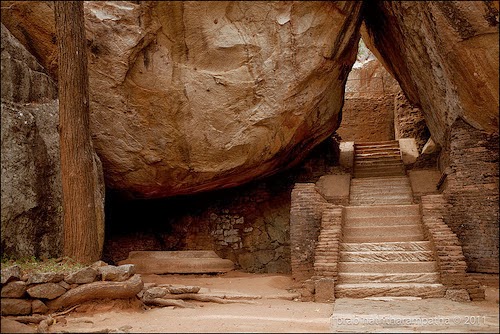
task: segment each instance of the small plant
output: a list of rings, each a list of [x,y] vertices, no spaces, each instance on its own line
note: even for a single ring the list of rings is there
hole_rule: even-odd
[[[14,265],[18,265],[24,273],[45,272],[70,272],[75,271],[84,267],[84,265],[66,257],[60,258],[42,259],[44,260],[39,259],[34,256],[16,259],[11,258],[6,256],[2,256],[1,265],[1,269]]]

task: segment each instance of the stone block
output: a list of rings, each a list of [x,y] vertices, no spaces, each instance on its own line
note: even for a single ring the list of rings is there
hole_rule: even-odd
[[[64,278],[64,274],[62,273],[44,272],[46,273],[34,273],[29,275],[28,277],[27,284],[32,284],[51,283],[57,283],[63,280]]]
[[[40,300],[36,299],[32,301],[32,313],[36,313],[43,314],[48,312],[48,307]]]
[[[121,264],[135,264],[137,273],[146,274],[160,274],[183,273],[220,273],[230,271],[234,269],[234,263],[226,259],[222,259],[213,251],[134,251],[129,253],[129,258],[118,263]]]
[[[471,300],[468,291],[465,289],[447,289],[445,293],[445,298],[458,302],[467,302]]]
[[[126,264],[118,266],[110,266],[110,265],[102,267],[98,269],[103,281],[124,281],[131,277],[131,276],[135,274],[136,270],[135,269],[135,265],[131,264]]]
[[[11,281],[20,280],[21,278],[21,270],[19,266],[18,265],[15,265],[8,267],[1,270],[0,280],[1,284],[5,284]]]
[[[341,174],[339,175],[325,175],[321,177],[316,183],[316,189],[327,201],[332,202],[344,198],[349,198],[351,174]]]
[[[1,293],[1,297],[4,298],[19,298],[23,297],[26,292],[27,286],[26,282],[20,281],[14,281],[9,283],[2,287]]]
[[[435,194],[439,193],[437,186],[441,176],[440,170],[411,170],[408,172],[412,190],[414,195],[420,196],[430,194]]]
[[[400,149],[402,158],[404,164],[407,165],[415,163],[419,155],[418,148],[418,147],[414,138],[402,138],[398,140],[399,142]]]
[[[75,272],[68,274],[64,279],[65,282],[69,284],[84,284],[93,282],[96,278],[97,274],[97,270],[91,267],[85,267]]]
[[[161,298],[166,295],[169,291],[169,289],[165,287],[153,287],[146,290],[143,295],[145,299],[157,298]]]
[[[44,284],[39,284],[34,286],[27,289],[27,291],[30,296],[35,298],[54,299],[65,293],[67,291],[63,287],[56,283],[42,283]]]
[[[0,302],[1,308],[1,315],[27,315],[31,313],[31,301],[20,299],[5,298],[1,298]]]
[[[328,303],[332,303],[335,299],[335,294],[334,296],[335,288],[335,280],[331,278],[322,278],[320,279],[315,281],[315,302]]]
[[[340,142],[339,147],[340,151],[339,162],[340,165],[346,168],[352,168],[354,164],[354,142]]]

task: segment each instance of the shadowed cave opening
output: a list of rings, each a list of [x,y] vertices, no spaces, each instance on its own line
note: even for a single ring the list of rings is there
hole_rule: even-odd
[[[204,193],[161,199],[130,200],[112,189],[107,189],[105,210],[106,222],[106,238],[104,246],[103,259],[112,263],[125,259],[130,251],[147,250],[175,251],[180,250],[214,250],[220,257],[230,259],[241,269],[251,272],[271,272],[290,273],[289,213],[290,209],[290,192],[296,182],[316,182],[319,177],[339,168],[336,164],[338,157],[338,145],[333,138],[329,138],[312,150],[301,164],[286,171],[238,187]]]

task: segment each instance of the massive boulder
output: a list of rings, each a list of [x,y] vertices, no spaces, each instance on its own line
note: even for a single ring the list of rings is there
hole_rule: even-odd
[[[386,66],[395,76],[411,103],[422,108],[428,126],[434,140],[444,146],[447,132],[457,118],[461,118],[474,128],[492,133],[498,131],[499,81],[499,53],[498,2],[490,1],[427,1],[423,2],[403,1],[385,1],[381,2],[366,2],[364,16],[367,30],[363,30],[363,38],[379,56]]]
[[[255,178],[265,176],[297,163],[310,149],[329,136],[338,126],[345,82],[356,56],[361,2],[96,2],[85,2],[86,28],[90,49],[89,62],[91,101],[91,117],[94,145],[103,163],[107,185],[136,197],[152,198],[191,193],[238,185]],[[55,43],[52,20],[40,19],[40,13],[50,13],[51,2],[14,2],[4,1],[2,7],[10,6],[8,14],[2,10],[2,21],[22,41],[26,41],[52,73],[58,72],[54,62]]]
[[[1,61],[2,65],[1,88],[1,246],[3,256],[20,257],[55,257],[61,255],[62,225],[62,203],[59,150],[57,87],[45,70],[37,61],[2,24],[1,29]],[[96,195],[96,204],[99,228],[100,242],[104,241],[104,184],[102,178],[102,169],[96,156],[99,171],[96,177],[100,185]]]

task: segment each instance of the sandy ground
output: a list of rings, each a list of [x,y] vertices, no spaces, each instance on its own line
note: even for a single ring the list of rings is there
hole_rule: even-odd
[[[150,307],[143,308],[139,303],[121,302],[96,302],[83,305],[49,328],[49,332],[58,333],[70,332],[91,333],[132,333],[145,332],[154,333],[177,332],[432,332],[499,332],[498,301],[498,287],[488,289],[488,301],[460,303],[444,299],[400,300],[338,299],[332,304],[294,301],[293,281],[287,275],[253,274],[233,272],[221,276],[197,275],[143,275],[144,282],[192,285],[202,286],[200,293],[241,295],[251,298],[251,303],[221,304],[196,302],[196,308]],[[36,331],[35,327],[14,325],[4,317],[2,323],[2,332],[23,331]]]

